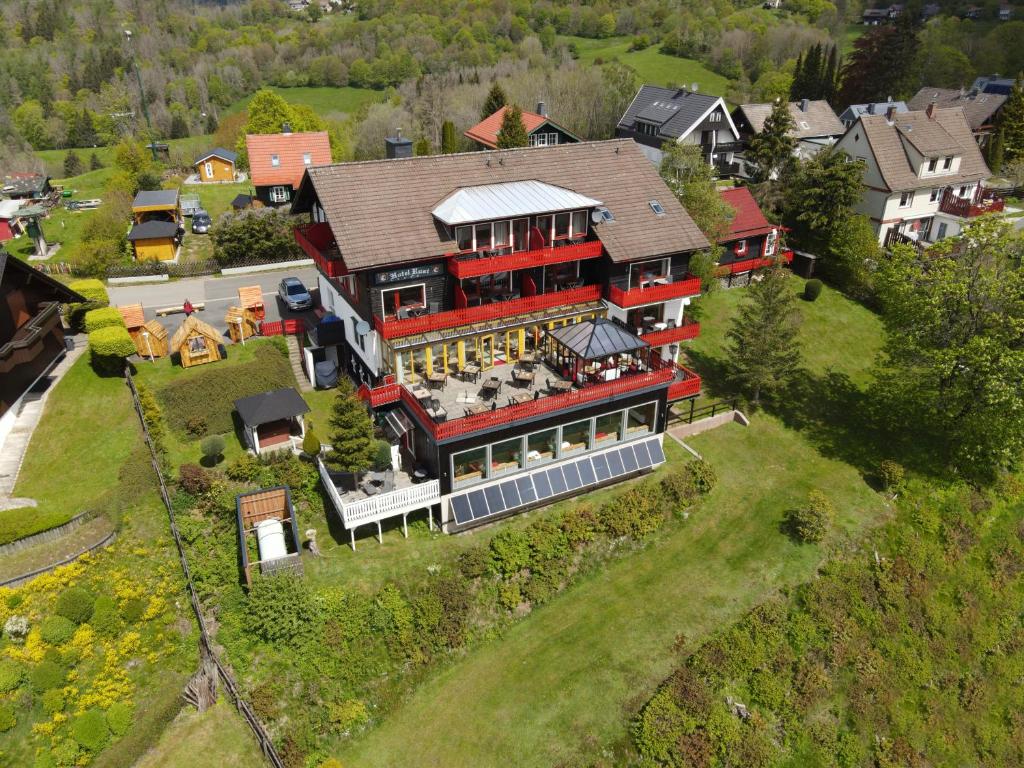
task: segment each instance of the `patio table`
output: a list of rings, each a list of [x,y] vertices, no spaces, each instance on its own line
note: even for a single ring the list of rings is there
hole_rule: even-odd
[[[439,385],[443,387],[447,380],[447,374],[438,372],[430,373],[428,377],[429,382],[433,385]]]
[[[418,386],[414,386],[411,391],[414,397],[418,400],[429,400],[431,397],[431,393],[425,388]]]
[[[513,377],[516,382],[523,384],[529,384],[533,382],[535,378],[535,373],[522,369],[518,369],[513,372]]]
[[[532,401],[534,398],[532,394],[525,392],[521,392],[523,393],[518,393],[511,396],[510,399],[511,400],[518,404],[520,404]]]
[[[463,368],[461,372],[464,380],[469,376],[475,382],[479,376],[481,370],[479,365],[475,363],[468,363]]]
[[[490,410],[489,406],[481,404],[473,405],[468,408],[468,409],[471,414],[478,414],[486,412]]]
[[[559,379],[550,382],[549,387],[552,391],[559,392],[567,392],[571,390],[573,386],[573,382]]]

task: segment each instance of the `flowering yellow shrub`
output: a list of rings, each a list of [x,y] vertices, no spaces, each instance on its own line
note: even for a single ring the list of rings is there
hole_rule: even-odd
[[[149,621],[158,617],[164,613],[167,607],[167,602],[161,595],[154,595],[150,597],[145,613],[143,616],[143,620]]]
[[[90,658],[93,654],[93,647],[95,643],[95,633],[91,626],[87,624],[82,624],[75,632],[68,645],[77,651],[80,658]]]
[[[40,628],[37,626],[31,629],[25,640],[24,644],[20,646],[14,645],[7,646],[4,650],[5,654],[9,657],[16,660],[32,663],[36,663],[41,662],[45,654],[46,647],[41,637]]]

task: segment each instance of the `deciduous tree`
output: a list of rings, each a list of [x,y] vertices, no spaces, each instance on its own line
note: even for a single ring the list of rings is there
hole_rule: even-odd
[[[798,163],[791,182],[787,187],[785,202],[786,223],[792,227],[795,239],[805,248],[821,251],[827,247],[833,228],[849,215],[863,193],[861,182],[864,171],[864,162],[851,160],[846,153],[833,147],[824,149],[813,157]]]
[[[713,168],[704,160],[699,146],[667,142],[663,147],[663,156],[660,168],[661,176],[697,225],[713,245],[726,230],[729,220],[733,214],[728,205],[723,202],[716,189]]]
[[[1001,111],[999,119],[999,126],[1003,136],[1004,163],[1011,164],[1024,158],[1024,73],[1019,73],[1008,97]]]

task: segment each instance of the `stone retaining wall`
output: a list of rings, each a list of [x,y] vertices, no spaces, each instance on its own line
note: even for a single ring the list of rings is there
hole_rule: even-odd
[[[80,513],[67,522],[59,526],[0,546],[0,557],[14,553],[31,546],[48,542],[61,537],[78,527],[92,517],[90,510]]]

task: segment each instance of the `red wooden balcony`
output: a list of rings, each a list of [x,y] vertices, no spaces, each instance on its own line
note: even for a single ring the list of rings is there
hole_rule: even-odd
[[[448,272],[459,279],[484,275],[596,258],[601,256],[602,248],[599,240],[491,256],[481,254],[473,255],[455,255],[450,257],[448,263]]]
[[[674,366],[674,375],[673,380],[668,389],[668,401],[671,402],[678,400],[695,397],[700,394],[701,384],[701,377],[693,371],[677,363]]]
[[[357,395],[373,408],[383,405],[399,401],[401,397],[402,386],[394,382],[394,377],[390,374],[385,376],[382,384],[372,389],[365,384],[361,384],[357,391]]]
[[[427,412],[409,389],[403,386],[399,387],[402,401],[437,441],[447,440],[478,431],[497,430],[524,419],[557,412],[580,405],[609,400],[649,387],[668,385],[681,376],[679,368],[673,364],[663,363],[641,373],[631,374],[609,381],[592,384],[561,394],[552,394],[533,400],[438,423]],[[699,393],[700,378],[687,371],[696,381],[694,394]],[[686,380],[690,389],[694,387],[692,380]]]
[[[294,228],[294,236],[296,241],[309,258],[313,259],[320,270],[328,277],[339,277],[345,275],[347,271],[341,259],[332,231],[327,223],[320,222],[302,225]]]
[[[995,196],[992,192],[979,187],[972,198],[963,198],[956,195],[950,187],[945,190],[940,201],[939,210],[945,213],[964,218],[976,217],[989,213],[1004,211],[1005,203],[1003,199]]]
[[[601,286],[593,285],[472,307],[458,309],[406,319],[384,319],[374,317],[375,329],[386,339],[438,331],[459,326],[491,321],[564,306],[599,301],[601,297]]]
[[[722,265],[716,273],[720,270],[723,274],[737,274],[755,270],[771,266],[774,262],[774,257],[758,257],[730,263]],[[789,264],[793,261],[793,252],[790,250],[785,250],[780,254],[784,263]]]
[[[683,324],[672,328],[648,332],[641,335],[642,339],[650,344],[651,347],[656,347],[681,341],[696,338],[700,332],[700,324],[696,322],[684,322]]]
[[[626,290],[613,284],[608,287],[607,298],[613,303],[622,308],[627,308],[674,299],[698,295],[701,289],[700,279],[696,277],[687,278],[663,283],[655,282],[646,286]]]

